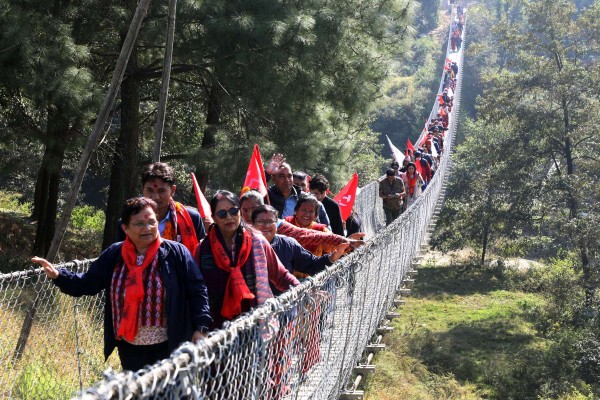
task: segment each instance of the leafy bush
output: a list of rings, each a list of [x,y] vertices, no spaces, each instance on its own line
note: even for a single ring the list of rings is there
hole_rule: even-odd
[[[25,215],[31,215],[32,205],[30,202],[25,202],[21,201],[21,195],[17,193],[10,192],[0,191],[0,211],[7,211]]]
[[[105,216],[104,212],[89,205],[85,205],[83,206],[75,207],[72,213],[71,222],[72,226],[77,229],[81,229],[96,232],[103,232],[105,221]]]

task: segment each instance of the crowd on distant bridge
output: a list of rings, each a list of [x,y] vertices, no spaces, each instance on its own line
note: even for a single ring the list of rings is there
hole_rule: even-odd
[[[281,154],[274,154],[265,169],[259,156],[252,159],[241,195],[220,189],[208,202],[197,187],[198,209],[182,205],[173,198],[177,188],[174,171],[168,164],[158,162],[147,165],[141,176],[143,197],[130,198],[124,205],[115,240],[90,266],[87,272],[79,273],[57,268],[45,259],[34,257],[33,261],[41,265],[47,275],[61,291],[72,296],[95,295],[105,290],[104,337],[104,354],[107,358],[116,348],[123,368],[135,371],[166,357],[185,340],[200,341],[211,331],[299,284],[301,280],[324,270],[356,247],[364,244],[360,218],[352,208],[358,182],[357,175],[335,199],[329,198],[330,184],[323,174],[310,175],[292,168]],[[394,160],[379,183],[379,191],[388,225],[412,204],[427,187],[435,174],[444,151],[444,142],[452,110],[458,70],[456,62],[446,59],[442,94],[438,98],[438,114],[427,122],[415,146],[408,141],[402,158],[395,153]],[[306,344],[303,366],[304,373],[319,360],[319,319],[316,313],[299,333]],[[460,37],[464,20],[460,17],[455,23]],[[272,379],[276,382],[281,371],[279,366]]]
[[[399,161],[401,153],[394,152],[394,158],[384,177],[379,180],[379,195],[383,200],[383,208],[387,226],[391,223],[415,201],[427,186],[435,174],[444,150],[444,139],[449,128],[449,116],[452,110],[458,65],[454,61],[447,59],[444,69],[443,89],[438,98],[439,105],[437,114],[427,122],[419,139],[417,149],[408,139],[401,167]]]

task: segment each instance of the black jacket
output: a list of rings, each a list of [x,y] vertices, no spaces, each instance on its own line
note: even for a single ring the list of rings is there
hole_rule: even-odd
[[[271,185],[268,189],[268,194],[270,205],[274,207],[278,212],[280,218],[283,218],[283,213],[285,206],[285,198],[282,193],[275,185]],[[298,186],[293,186],[291,195],[297,200],[301,191]]]
[[[332,232],[338,235],[342,236],[344,235],[343,222],[341,216],[341,212],[338,203],[334,200],[326,196],[325,197],[322,202],[326,212],[329,219],[330,225]]]

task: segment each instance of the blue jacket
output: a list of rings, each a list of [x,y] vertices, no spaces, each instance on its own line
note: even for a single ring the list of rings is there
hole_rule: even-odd
[[[282,235],[276,234],[270,244],[279,259],[288,271],[291,273],[298,271],[306,274],[313,275],[324,270],[326,266],[333,264],[329,260],[328,255],[324,255],[319,257],[315,256],[299,244],[296,239]],[[283,293],[271,285],[274,294],[277,295]]]
[[[189,252],[182,244],[168,240],[163,240],[158,252],[161,276],[165,289],[165,303],[167,319],[167,334],[169,351],[176,349],[182,342],[191,340],[194,330],[205,331],[212,322],[208,304],[207,289],[202,275]],[[63,293],[76,297],[87,295],[95,295],[105,289],[104,335],[104,354],[107,359],[117,345],[113,326],[111,302],[109,291],[112,280],[112,275],[117,264],[122,262],[121,250],[122,242],[112,245],[103,251],[99,258],[94,261],[86,273],[74,273],[65,269],[59,269],[59,275],[53,282]]]

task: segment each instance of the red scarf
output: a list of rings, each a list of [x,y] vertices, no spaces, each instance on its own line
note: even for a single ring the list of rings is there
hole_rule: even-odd
[[[137,334],[139,323],[138,319],[139,315],[139,310],[144,297],[144,285],[142,279],[142,275],[144,271],[152,262],[156,256],[162,240],[159,235],[147,250],[142,265],[137,266],[137,252],[135,246],[128,236],[124,242],[121,249],[121,254],[127,269],[127,276],[125,284],[125,298],[123,305],[120,322],[116,336],[130,342],[134,340]]]
[[[252,250],[252,235],[245,229],[242,230],[242,239],[240,248],[236,250],[236,259],[234,265],[222,243],[217,236],[217,228],[215,225],[209,232],[208,236],[214,260],[218,268],[230,274],[226,285],[221,314],[224,318],[230,320],[242,313],[242,300],[253,300],[255,296],[248,287],[241,272],[242,267],[248,259]]]
[[[170,240],[177,241],[177,234],[179,234],[181,243],[193,254],[198,243],[198,241],[193,223],[188,211],[186,209],[181,203],[174,201],[171,197],[169,206],[170,212],[170,217],[165,226],[162,237]]]
[[[415,194],[414,193],[415,188],[417,179],[417,173],[413,174],[413,178],[411,179],[409,174],[407,171],[406,175],[408,183],[410,196],[411,195]]]

